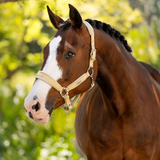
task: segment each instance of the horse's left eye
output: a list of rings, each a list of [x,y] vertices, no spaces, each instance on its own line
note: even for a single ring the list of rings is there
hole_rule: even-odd
[[[70,52],[65,53],[64,57],[67,59],[71,59],[71,58],[75,57],[76,54],[72,52],[68,51]]]

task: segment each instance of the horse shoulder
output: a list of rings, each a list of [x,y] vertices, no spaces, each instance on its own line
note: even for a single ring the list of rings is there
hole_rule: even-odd
[[[154,88],[156,92],[155,93],[157,97],[157,101],[160,101],[160,74],[158,70],[152,66],[146,63],[142,62],[139,63],[147,70],[150,75],[152,79],[153,85],[154,83]]]

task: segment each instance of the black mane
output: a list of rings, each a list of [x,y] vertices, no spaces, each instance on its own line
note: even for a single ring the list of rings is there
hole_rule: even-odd
[[[86,21],[92,25],[90,26],[97,28],[97,29],[101,29],[105,32],[111,36],[114,36],[115,38],[120,40],[123,44],[127,51],[132,52],[132,50],[125,39],[123,35],[121,35],[121,33],[110,26],[111,25],[95,20],[87,19],[84,21]],[[71,26],[71,22],[69,20],[68,18],[68,20],[64,22],[62,26],[63,28],[63,30],[65,30]]]
[[[96,20],[87,19],[84,21],[86,21],[92,25],[92,27],[94,27],[98,29],[102,28],[104,32],[108,33],[110,36],[113,36],[118,39],[122,42],[127,51],[132,52],[132,50],[125,39],[123,35],[121,35],[121,33],[113,28],[108,24],[104,23],[101,22]]]

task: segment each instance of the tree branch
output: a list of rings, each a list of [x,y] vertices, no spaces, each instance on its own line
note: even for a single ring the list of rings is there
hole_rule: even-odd
[[[25,68],[25,66],[20,66],[15,69],[16,70],[11,71],[8,69],[6,70],[7,74],[7,78],[6,76],[5,81],[7,79],[11,79],[11,78],[15,73],[21,69]]]

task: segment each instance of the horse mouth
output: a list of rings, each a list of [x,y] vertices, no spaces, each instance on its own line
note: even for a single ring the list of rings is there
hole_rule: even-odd
[[[43,118],[40,118],[38,119],[33,120],[36,122],[43,120]]]
[[[50,118],[49,114],[47,114],[44,118],[34,119],[34,122],[38,124],[44,124],[48,122],[49,122]]]
[[[44,124],[48,122],[49,122],[53,109],[53,106],[49,111],[48,113],[44,118],[34,119],[34,122],[40,124]]]

